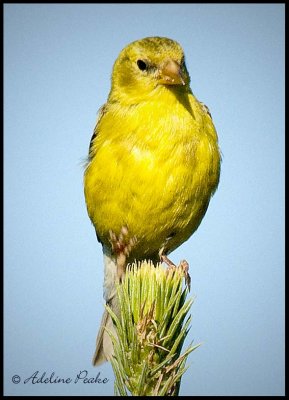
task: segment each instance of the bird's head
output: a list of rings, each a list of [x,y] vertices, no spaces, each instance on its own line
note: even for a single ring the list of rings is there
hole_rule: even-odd
[[[126,101],[131,103],[148,98],[161,88],[169,88],[178,91],[188,89],[190,80],[188,72],[185,63],[184,53],[181,46],[175,41],[164,37],[149,37],[131,43],[122,50],[114,65],[112,75],[112,86],[109,98],[113,101]]]

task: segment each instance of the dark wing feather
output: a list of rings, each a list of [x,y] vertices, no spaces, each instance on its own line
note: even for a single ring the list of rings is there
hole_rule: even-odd
[[[92,150],[93,143],[96,137],[97,137],[98,131],[98,126],[101,119],[105,113],[106,111],[106,104],[104,104],[99,110],[97,116],[97,121],[94,129],[93,134],[90,141],[89,149],[88,162],[92,159],[94,154],[93,153],[93,148]]]

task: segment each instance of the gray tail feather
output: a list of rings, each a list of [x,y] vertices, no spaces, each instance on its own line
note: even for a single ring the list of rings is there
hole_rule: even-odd
[[[106,361],[109,361],[113,354],[113,347],[111,339],[106,329],[110,331],[115,337],[116,335],[115,328],[113,322],[109,313],[105,310],[102,317],[101,326],[100,326],[96,341],[96,347],[92,362],[94,366],[99,365]],[[111,299],[111,303],[115,303],[116,298]],[[114,311],[113,304],[108,304],[113,310]]]
[[[96,341],[96,347],[92,362],[94,366],[99,365],[108,360],[112,357],[113,353],[113,347],[111,339],[106,329],[110,331],[115,337],[116,335],[115,327],[112,320],[107,310],[105,310],[102,319]],[[104,296],[106,303],[112,310],[116,315],[119,315],[119,307],[116,292],[115,282],[117,274],[117,269],[115,260],[110,253],[108,249],[104,248]]]

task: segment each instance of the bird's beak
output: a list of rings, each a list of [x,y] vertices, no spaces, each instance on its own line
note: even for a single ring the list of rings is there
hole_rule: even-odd
[[[182,73],[180,65],[175,61],[171,59],[168,59],[160,66],[158,78],[158,82],[162,84],[169,85],[185,85],[185,81],[183,73]]]

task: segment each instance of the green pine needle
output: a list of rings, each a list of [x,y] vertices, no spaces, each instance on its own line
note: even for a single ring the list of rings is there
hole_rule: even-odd
[[[115,394],[122,396],[130,394],[138,396],[178,396],[181,379],[187,368],[185,366],[188,355],[200,345],[191,346],[181,355],[181,349],[188,332],[191,318],[188,314],[193,302],[193,297],[187,300],[188,288],[184,282],[186,277],[182,267],[170,268],[166,269],[160,264],[154,265],[149,260],[129,266],[121,284],[117,284],[117,293],[120,306],[120,316],[115,315],[110,308],[106,307],[112,318],[116,328],[117,339],[109,332],[114,348],[114,356],[111,361],[115,376]]]

